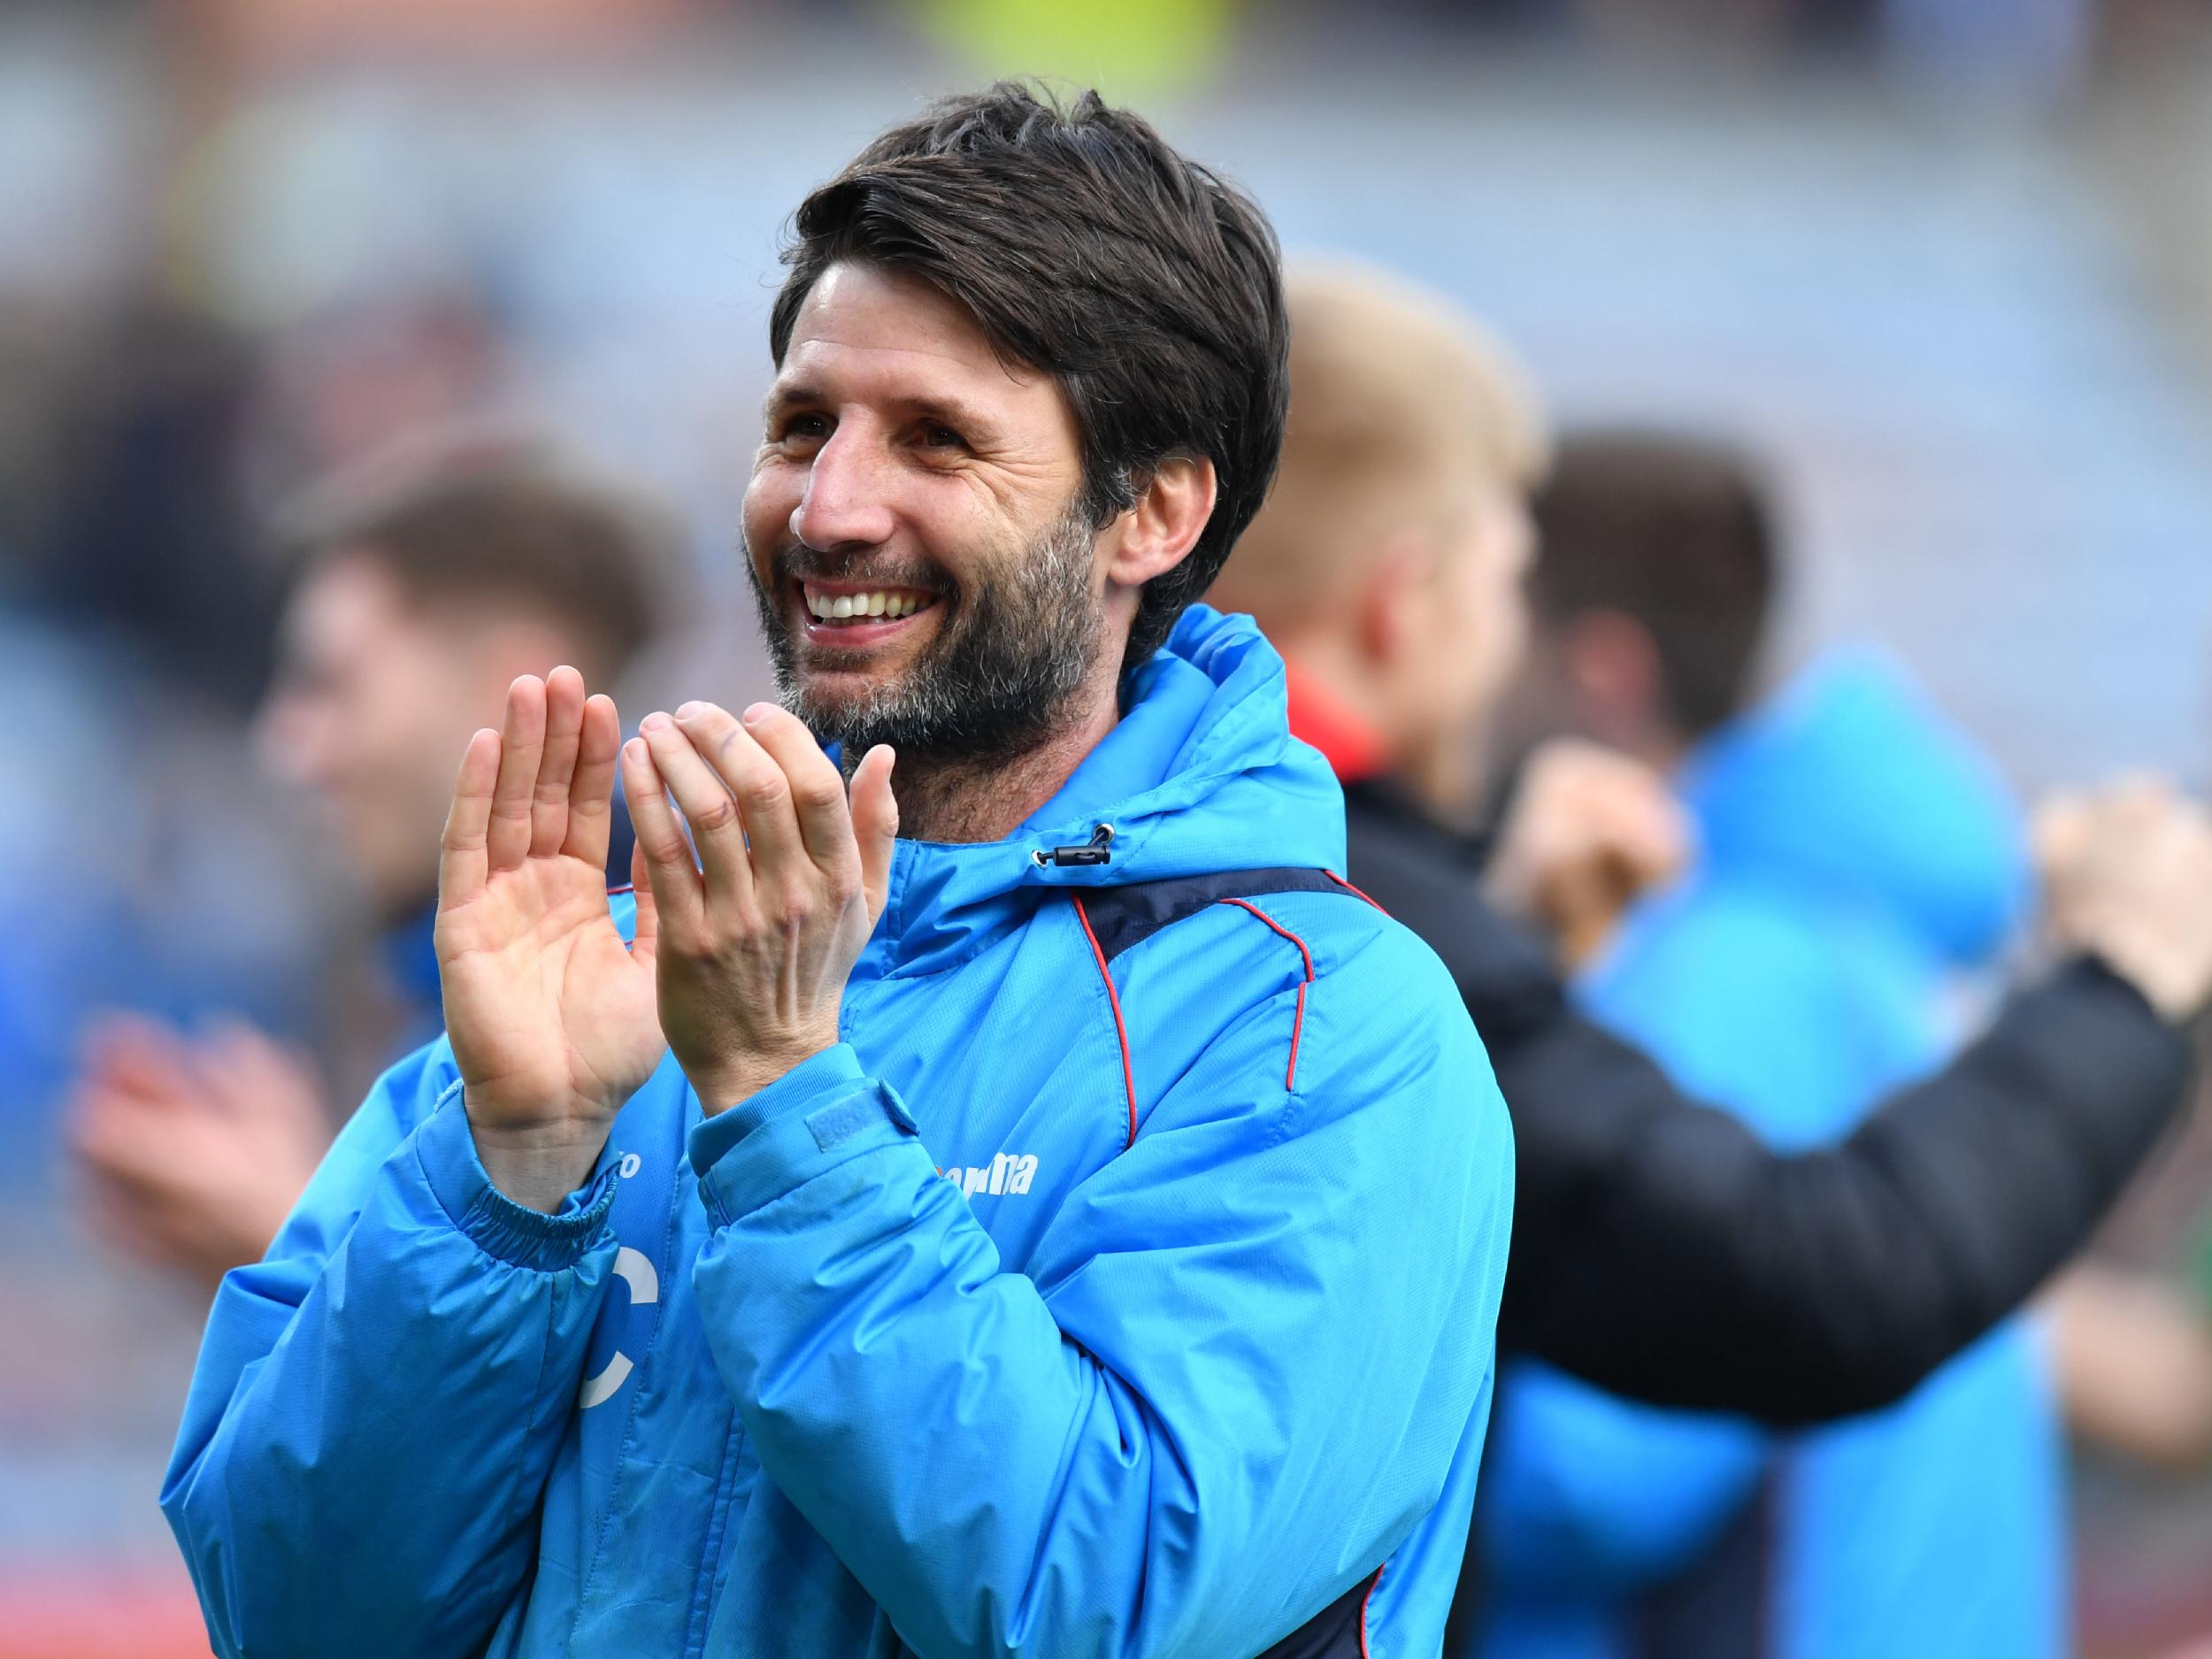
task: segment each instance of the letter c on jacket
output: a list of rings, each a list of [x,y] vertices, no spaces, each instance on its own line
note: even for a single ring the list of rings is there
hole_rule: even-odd
[[[613,1265],[613,1272],[629,1286],[632,1306],[657,1302],[658,1292],[657,1273],[649,1257],[632,1247],[620,1247]],[[584,1380],[579,1394],[579,1409],[589,1409],[612,1397],[621,1387],[634,1368],[633,1361],[618,1349],[600,1371]]]

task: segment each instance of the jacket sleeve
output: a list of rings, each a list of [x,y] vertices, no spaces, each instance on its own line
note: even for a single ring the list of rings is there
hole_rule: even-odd
[[[614,1248],[605,1223],[613,1186],[605,1172],[553,1217],[513,1205],[492,1187],[477,1159],[449,1048],[442,1041],[393,1068],[348,1125],[263,1263],[230,1272],[218,1292],[162,1495],[220,1655],[460,1656],[480,1651],[527,1579],[535,1548],[534,1514],[572,1399]]]
[[[1773,1153],[1732,1117],[1684,1099],[1650,1059],[1570,1011],[1562,995],[1527,975],[1463,988],[1517,1118],[1523,1208],[1514,1242],[1505,1339],[1609,1389],[1660,1403],[1740,1412],[1779,1424],[1812,1422],[1888,1404],[2022,1302],[2085,1238],[2184,1100],[2189,1048],[2131,987],[2094,961],[2080,960],[2012,1003],[1988,1033],[1935,1078],[1899,1093],[1840,1144],[1793,1156]]]
[[[1285,992],[1240,1014],[1150,1110],[1133,1145],[1069,1194],[1023,1274],[1008,1271],[957,1189],[936,1175],[902,1102],[841,1045],[693,1133],[712,1233],[694,1274],[710,1345],[766,1471],[921,1655],[1217,1655],[1264,1649],[1373,1571],[1437,1502],[1456,1453],[1481,1431],[1510,1209],[1511,1140],[1480,1049],[1433,957],[1389,927],[1310,987],[1293,1090],[1285,1085],[1297,1002]]]

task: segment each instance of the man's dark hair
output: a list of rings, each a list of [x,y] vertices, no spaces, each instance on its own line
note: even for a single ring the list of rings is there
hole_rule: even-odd
[[[286,539],[299,551],[295,581],[336,558],[362,556],[391,572],[411,601],[422,607],[480,604],[534,611],[567,634],[590,660],[579,665],[594,678],[619,676],[658,629],[664,613],[665,586],[672,572],[673,526],[644,501],[533,453],[463,457],[366,488],[350,480],[295,514]]]
[[[1087,92],[1066,106],[1020,83],[1002,82],[979,93],[942,100],[918,119],[887,130],[799,206],[783,259],[789,271],[771,314],[771,351],[780,368],[801,305],[826,270],[849,260],[917,276],[966,307],[1004,358],[1054,377],[1072,406],[1082,438],[1082,512],[1097,526],[1133,503],[1151,468],[1171,457],[1208,457],[1215,467],[1217,495],[1211,518],[1187,558],[1145,586],[1124,661],[1131,668],[1152,655],[1182,611],[1205,591],[1263,500],[1278,462],[1287,403],[1287,331],[1277,241],[1260,209],[1240,190],[1170,147],[1146,121]]]
[[[1588,431],[1564,438],[1534,502],[1538,549],[1529,591],[1540,621],[1553,627],[1594,611],[1617,611],[1644,625],[1657,648],[1665,712],[1687,737],[1701,737],[1740,710],[1747,700],[1777,585],[1776,532],[1766,486],[1759,469],[1742,453],[1722,443],[1664,432]]]

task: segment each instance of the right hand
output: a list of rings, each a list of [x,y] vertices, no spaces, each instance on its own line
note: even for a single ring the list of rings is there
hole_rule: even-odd
[[[586,699],[581,675],[564,666],[543,680],[526,675],[510,687],[503,731],[479,730],[466,749],[442,841],[435,934],[446,1022],[479,1154],[496,1186],[514,1200],[549,1213],[589,1175],[616,1112],[657,1067],[665,1048],[655,1006],[656,915],[641,879],[634,947],[626,945],[611,916],[603,872],[621,733],[614,703],[603,695]]]
[[[1485,895],[1496,908],[1553,933],[1567,965],[1577,964],[1601,947],[1629,905],[1643,892],[1678,875],[1689,859],[1694,837],[1687,816],[1658,773],[1639,761],[1580,740],[1550,741],[1533,753],[1525,770],[1485,877]]]
[[[2093,954],[2136,987],[2162,1016],[2177,1024],[2193,1018],[2212,996],[2212,816],[2160,780],[2134,780],[2089,796],[2062,796],[2045,804],[2034,819],[2033,840],[2043,881],[2049,931],[2061,949]]]

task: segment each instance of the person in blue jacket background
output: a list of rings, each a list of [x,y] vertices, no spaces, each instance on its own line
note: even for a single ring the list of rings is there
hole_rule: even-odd
[[[346,1129],[266,1259],[222,1284],[163,1494],[221,1654],[364,1655],[1419,1655],[1436,1652],[1461,1562],[1486,1420],[1513,1186],[1510,1131],[1479,1041],[1435,956],[1341,882],[1342,799],[1321,757],[1288,736],[1281,664],[1248,621],[1192,604],[1262,499],[1281,441],[1286,331],[1275,241],[1256,208],[1127,113],[1002,85],[889,130],[801,207],[770,334],[778,370],[743,520],[749,565],[787,705],[649,714],[634,741],[572,669],[515,682],[503,728],[472,740],[443,840],[437,936],[448,1034],[389,1072]],[[618,771],[637,832],[636,893],[608,904],[600,871]]]
[[[1597,1017],[1665,1062],[1681,1085],[1736,1110],[1774,1145],[1795,1148],[1839,1139],[1883,1093],[1940,1061],[1958,1030],[1958,990],[2015,931],[2026,895],[2022,833],[1993,771],[1880,654],[1856,649],[1820,658],[1770,700],[1747,707],[1776,576],[1770,511],[1756,472],[1728,449],[1669,434],[1602,431],[1569,439],[1538,502],[1542,549],[1534,579],[1543,698],[1568,726],[1673,772],[1699,849],[1686,879],[1638,907],[1582,977],[1581,995]],[[1486,1606],[1485,1658],[1774,1654],[1788,1659],[1895,1659],[1970,1654],[2054,1659],[2065,1649],[2062,1449],[2042,1354],[2030,1322],[2016,1317],[1946,1366],[1897,1408],[1781,1440],[1736,1419],[1667,1412],[1622,1401],[1534,1363],[1509,1364],[1502,1381],[1478,1542]]]

